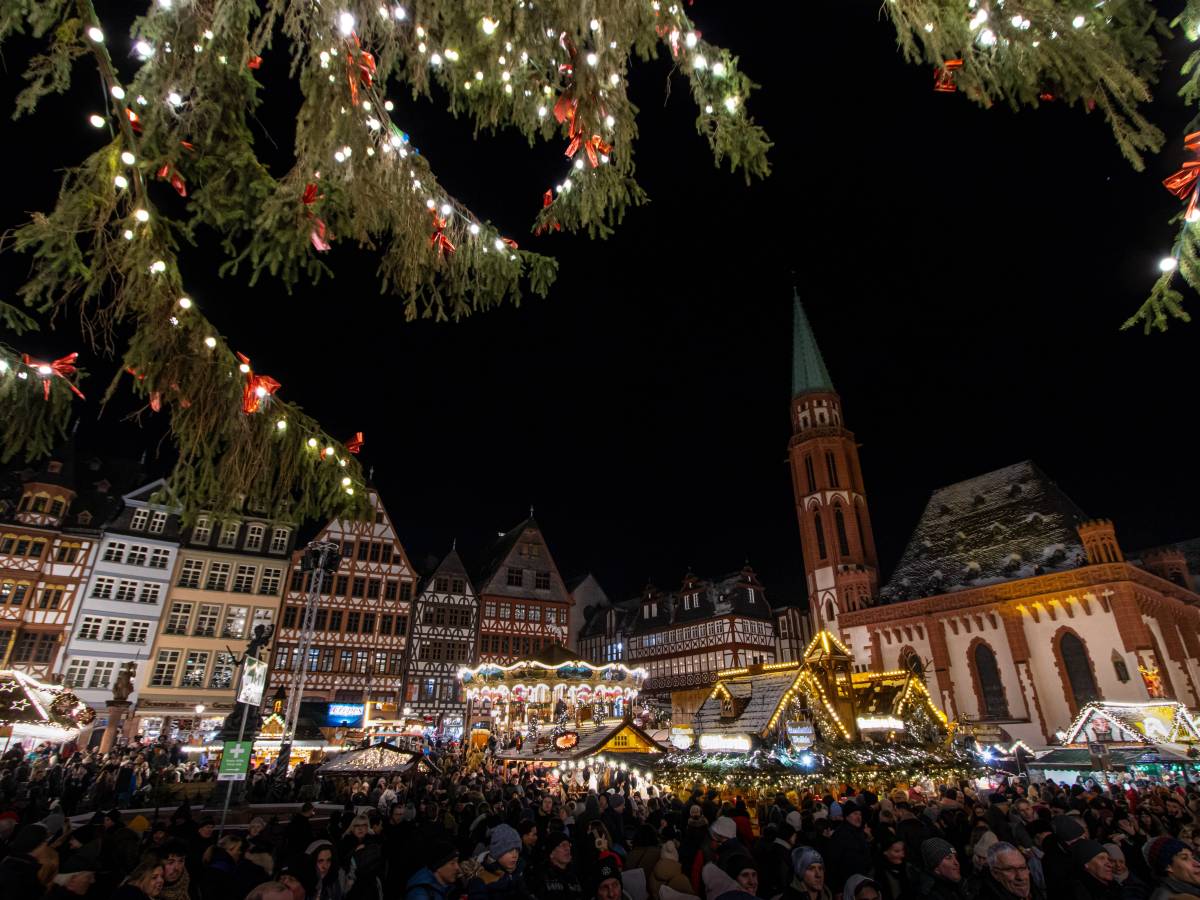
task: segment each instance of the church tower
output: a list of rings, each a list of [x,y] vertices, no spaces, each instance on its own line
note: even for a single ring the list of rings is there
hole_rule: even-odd
[[[878,564],[855,437],[844,425],[840,396],[836,392],[797,294],[794,299],[793,368],[791,414],[793,431],[788,450],[801,537],[801,544],[814,632],[825,628],[838,634],[837,620],[841,613],[871,605],[878,589]]]

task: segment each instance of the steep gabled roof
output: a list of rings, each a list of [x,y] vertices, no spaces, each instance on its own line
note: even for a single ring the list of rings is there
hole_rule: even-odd
[[[569,603],[572,599],[567,592],[540,527],[532,516],[497,538],[485,555],[486,562],[480,574],[474,582],[479,594],[486,594],[524,598],[534,597]],[[508,586],[506,570],[510,567],[533,571],[549,572],[551,576],[550,589],[539,589],[529,585],[521,587]],[[522,544],[537,544],[539,556],[533,557],[520,555]]]
[[[432,572],[421,580],[419,592],[422,593],[428,590],[430,586],[438,576],[464,579],[467,593],[471,594],[475,593],[473,584],[466,567],[456,549],[453,548],[445,555]]]
[[[638,614],[633,630],[639,634],[669,625],[706,621],[715,617],[733,614],[765,620],[773,619],[773,614],[765,596],[765,591],[749,568],[713,579],[698,578],[690,573],[679,591],[657,594],[658,611],[655,616],[648,618]],[[683,596],[695,592],[699,593],[699,605],[684,610]]]
[[[794,291],[793,314],[793,361],[792,390],[793,396],[805,393],[822,392],[834,392],[834,387],[799,297],[798,292]]]
[[[1081,565],[1086,556],[1075,527],[1088,517],[1032,461],[1024,461],[934,491],[893,575],[879,593],[883,602],[896,602],[948,593]]]

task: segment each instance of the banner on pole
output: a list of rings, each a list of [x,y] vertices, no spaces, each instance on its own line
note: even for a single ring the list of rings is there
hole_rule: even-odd
[[[225,741],[219,767],[217,781],[242,781],[246,779],[247,772],[252,755],[252,741]]]
[[[238,695],[238,702],[259,707],[262,702],[268,675],[268,666],[266,662],[251,658],[245,659]]]

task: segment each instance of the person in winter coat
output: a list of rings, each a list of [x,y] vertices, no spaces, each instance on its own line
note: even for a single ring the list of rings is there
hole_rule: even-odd
[[[829,880],[835,889],[840,889],[851,875],[856,874],[868,875],[872,873],[873,863],[869,839],[864,827],[864,812],[860,806],[847,802],[843,807],[843,821],[834,831],[829,843],[827,855],[831,862],[828,875]]]
[[[976,900],[1044,900],[1044,896],[1033,885],[1027,859],[1021,851],[1008,842],[997,842],[988,848],[984,867],[977,874],[973,883]]]
[[[791,882],[780,896],[780,900],[832,900],[832,893],[825,883],[825,870],[823,857],[812,847],[801,845],[794,848],[792,853],[793,877]]]
[[[1076,867],[1073,879],[1071,892],[1066,895],[1074,900],[1121,900],[1122,890],[1120,883],[1115,880],[1111,860],[1101,844],[1088,839],[1084,839],[1072,844],[1071,855]]]
[[[159,896],[160,900],[190,900],[190,877],[186,867],[186,846],[181,840],[169,840],[155,851],[155,855],[163,865],[164,873],[164,884]]]
[[[867,876],[860,874],[855,874],[848,879],[843,889],[842,900],[880,900],[881,895],[878,884]]]
[[[729,854],[721,863],[721,869],[725,874],[736,882],[740,890],[753,897],[759,897],[759,873],[757,864],[747,852]]]
[[[537,900],[584,900],[584,893],[578,872],[572,862],[572,843],[565,831],[550,829],[547,833],[545,849],[546,855],[545,860],[530,873],[527,882]]]
[[[347,878],[345,872],[336,863],[334,847],[330,841],[322,839],[310,842],[304,853],[311,872],[309,882],[312,886],[309,900],[343,900],[347,887]]]
[[[1044,875],[1047,896],[1058,898],[1071,895],[1076,867],[1071,857],[1071,846],[1087,836],[1080,817],[1060,815],[1053,818],[1051,822],[1051,833],[1044,838],[1042,844],[1043,857],[1041,861]]]
[[[961,867],[953,846],[944,839],[935,837],[925,840],[920,848],[923,866],[923,877],[918,889],[919,896],[934,898],[938,900],[965,900],[968,896],[967,885],[962,876]]]
[[[243,897],[256,885],[251,884],[246,890],[239,891],[242,880],[237,869],[244,852],[244,839],[239,835],[225,834],[217,844],[206,851],[200,881],[200,896],[205,900],[226,900],[226,898]]]
[[[660,897],[660,889],[664,886],[683,894],[692,895],[693,889],[689,879],[684,875],[677,842],[667,840],[660,849],[659,858],[652,872],[647,874],[647,888],[649,897],[653,900]]]
[[[748,851],[736,840],[736,825],[729,817],[719,817],[709,829],[709,841],[697,853],[692,864],[691,880],[695,893],[704,897],[702,872],[705,865],[712,862],[719,863],[724,856],[731,853]]]
[[[521,840],[515,829],[506,824],[500,824],[493,829],[489,841],[488,852],[482,864],[467,886],[468,900],[528,900],[532,896],[523,879],[515,875],[520,853]]]
[[[1104,843],[1104,847],[1112,862],[1115,880],[1122,885],[1123,900],[1147,900],[1151,892],[1149,885],[1138,876],[1128,867],[1124,849],[1117,843]]]
[[[407,882],[404,900],[455,900],[455,895],[451,895],[451,889],[456,886],[461,873],[457,848],[451,842],[442,842],[430,847],[427,865],[416,872]]]
[[[1200,860],[1186,844],[1175,838],[1163,836],[1146,843],[1145,856],[1151,872],[1158,880],[1149,900],[1193,900],[1200,895]]]
[[[752,900],[754,895],[746,892],[740,883],[722,867],[710,862],[705,864],[702,874],[706,896],[712,900]],[[736,863],[741,863],[744,859],[749,865],[753,864],[749,857],[740,853],[727,857],[727,861],[731,860]]]
[[[113,872],[123,875],[131,871],[138,862],[140,850],[139,836],[125,825],[120,812],[115,809],[104,812],[103,823],[104,831],[100,843],[101,862],[106,871]]]
[[[40,897],[43,893],[43,887],[38,878],[41,861],[34,855],[48,844],[49,836],[46,827],[35,823],[26,826],[17,831],[8,848],[8,854],[0,862],[0,895],[8,900]]]
[[[775,824],[769,824],[764,831],[759,843],[755,848],[755,857],[759,865],[760,888],[762,897],[772,898],[778,895],[790,883],[792,874],[791,855],[795,840],[795,830],[786,820]]]
[[[877,844],[879,851],[875,861],[876,883],[883,900],[908,900],[915,895],[915,878],[907,859],[907,846],[905,840],[897,834],[885,832],[879,836]]]
[[[112,896],[109,900],[156,900],[160,895],[163,884],[163,865],[152,858],[138,864]]]
[[[659,837],[654,828],[648,824],[643,824],[634,831],[632,841],[632,847],[626,856],[624,870],[641,869],[645,871],[647,876],[647,883],[649,883],[649,878],[660,857]]]
[[[737,828],[737,838],[746,849],[754,846],[754,838],[752,825],[748,810],[744,800],[738,797],[731,816]]]

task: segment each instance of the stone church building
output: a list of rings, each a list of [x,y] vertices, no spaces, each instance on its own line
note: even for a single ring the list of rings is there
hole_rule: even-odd
[[[1200,598],[1185,547],[1167,547],[1132,555],[1122,550],[1112,521],[1090,518],[1032,462],[1026,461],[934,490],[897,567],[885,582],[880,573],[856,443],[799,299],[795,300],[792,425],[789,453],[813,629],[838,633],[856,657],[878,672],[921,666],[930,694],[953,719],[996,726],[1009,739],[1040,747],[1053,742],[1088,701],[1133,702],[1164,697],[1200,707]]]

